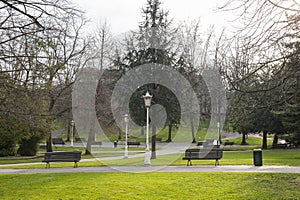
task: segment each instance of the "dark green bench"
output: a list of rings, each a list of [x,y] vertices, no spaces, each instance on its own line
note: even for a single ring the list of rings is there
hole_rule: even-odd
[[[222,157],[223,156],[223,152],[220,148],[216,147],[212,147],[210,150],[210,148],[204,149],[186,149],[185,153],[185,157],[183,157],[183,160],[187,160],[187,166],[191,166],[192,164],[191,160],[215,160],[215,166],[219,165],[219,161]]]
[[[65,143],[62,138],[52,138],[52,144],[55,145],[59,144],[64,145],[65,145]]]
[[[50,162],[74,162],[74,168],[77,168],[78,166],[78,164],[77,164],[81,159],[81,151],[74,151],[72,152],[46,152],[44,155],[44,160],[41,162],[46,162],[46,168],[50,168]]]

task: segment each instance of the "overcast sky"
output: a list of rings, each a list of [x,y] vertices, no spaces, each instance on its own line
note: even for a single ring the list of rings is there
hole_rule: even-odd
[[[145,6],[146,0],[71,0],[80,8],[86,11],[86,16],[94,23],[105,20],[110,24],[113,35],[118,34],[126,32],[130,30],[138,29],[138,24],[141,20],[141,8]],[[163,3],[162,6],[165,10],[169,10],[169,14],[170,18],[174,18],[175,23],[183,20],[200,18],[202,27],[203,29],[207,29],[211,25],[215,25],[215,27],[220,29],[224,26],[228,26],[227,20],[230,20],[228,13],[221,12],[217,12],[216,9],[217,6],[222,6],[226,0],[162,0]]]

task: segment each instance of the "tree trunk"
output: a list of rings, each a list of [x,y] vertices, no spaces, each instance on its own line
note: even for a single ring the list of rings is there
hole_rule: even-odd
[[[154,125],[152,125],[152,142],[151,140],[152,145],[151,158],[152,159],[156,159],[156,126]]]
[[[194,125],[192,117],[190,120],[191,124],[192,140],[192,143],[196,143],[195,134],[194,129]]]
[[[242,133],[242,140],[241,145],[246,145],[247,144],[246,141],[246,134],[244,133]]]
[[[267,133],[265,132],[263,132],[263,138],[262,149],[267,149]]]
[[[52,152],[53,151],[52,146],[52,135],[50,131],[46,144],[47,153],[48,152]]]
[[[121,130],[119,128],[119,133],[118,140],[120,141],[122,138],[121,134]]]
[[[168,129],[169,127],[168,132],[168,140],[167,138],[166,142],[172,142],[172,123],[169,123]]]
[[[220,143],[219,143],[221,146],[222,142],[222,136],[221,132],[222,134],[221,130],[217,130],[220,131],[220,134],[218,139]]]
[[[276,145],[278,142],[278,136],[279,135],[275,134],[274,135],[273,143],[271,144]]]
[[[88,140],[86,146],[85,155],[91,155],[92,153],[91,145],[92,143],[92,134],[93,136],[92,128],[91,128],[89,133]]]
[[[70,126],[71,128],[70,122],[71,124],[70,120],[67,120],[67,124],[68,122],[67,127],[67,137],[66,142],[69,142],[70,140],[70,135],[71,131],[70,133],[71,130]]]
[[[141,129],[141,136],[144,136],[144,126],[142,126]]]
[[[91,125],[88,136],[88,142],[87,140],[85,155],[91,155],[92,153],[92,147],[91,149],[93,139],[94,139],[95,132],[94,129],[95,121],[93,118]]]

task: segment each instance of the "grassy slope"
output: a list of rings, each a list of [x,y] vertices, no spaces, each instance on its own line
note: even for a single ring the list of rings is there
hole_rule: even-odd
[[[0,175],[1,184],[0,187],[0,196],[4,199],[103,199],[297,199],[300,195],[300,176],[297,174],[282,174],[260,173],[67,173],[61,174],[40,174],[18,175]]]

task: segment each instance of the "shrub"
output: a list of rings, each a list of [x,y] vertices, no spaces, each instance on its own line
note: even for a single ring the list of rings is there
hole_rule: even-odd
[[[30,125],[11,117],[10,118],[8,117],[0,116],[0,156],[10,156],[15,155],[15,152],[17,144],[19,144],[19,148],[17,152],[18,154],[31,156],[36,154],[38,149],[38,142],[42,139],[42,135],[40,131],[36,131],[37,129],[32,128]]]
[[[2,132],[0,134],[0,157],[7,156],[11,156],[15,155],[15,143],[14,138],[10,137],[10,135],[6,133]]]
[[[20,142],[19,143],[20,145],[17,151],[17,154],[20,154],[22,156],[32,156],[36,155],[37,152],[39,148],[38,143],[40,142],[41,138],[40,134],[36,134],[36,133],[28,137],[22,138]]]
[[[17,125],[13,119],[1,118],[0,116],[0,157],[6,156],[10,156],[15,155],[15,147],[17,143],[18,139],[18,134],[16,130],[17,127],[15,126]]]

